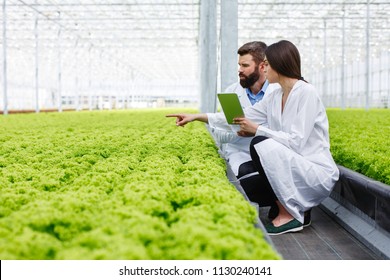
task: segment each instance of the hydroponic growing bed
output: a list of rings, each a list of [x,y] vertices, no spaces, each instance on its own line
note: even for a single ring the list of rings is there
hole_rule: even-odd
[[[213,141],[202,123],[188,124],[185,129],[175,126],[173,120],[164,117],[168,110],[136,110],[132,111],[44,113],[0,116],[0,259],[281,259],[264,238],[262,231],[254,227],[257,217],[256,211],[227,179],[225,162],[219,155]]]
[[[368,110],[360,109],[349,109],[345,110],[337,109],[327,109],[330,127],[331,153],[338,164],[385,184],[390,185],[390,109],[372,109]]]

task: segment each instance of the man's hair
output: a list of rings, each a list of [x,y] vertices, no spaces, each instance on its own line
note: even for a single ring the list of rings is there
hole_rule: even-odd
[[[252,55],[253,59],[256,64],[257,65],[264,61],[265,55],[265,51],[267,47],[267,46],[264,42],[258,41],[254,41],[252,42],[248,42],[243,45],[238,49],[237,53],[241,56],[248,54]]]

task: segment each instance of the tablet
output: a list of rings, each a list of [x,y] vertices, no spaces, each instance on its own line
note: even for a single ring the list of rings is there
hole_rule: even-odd
[[[237,94],[235,93],[218,93],[217,95],[228,124],[233,124],[233,119],[239,117],[244,117],[244,113]]]

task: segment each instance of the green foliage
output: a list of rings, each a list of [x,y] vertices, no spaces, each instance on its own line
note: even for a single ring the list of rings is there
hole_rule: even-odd
[[[336,163],[383,183],[390,185],[390,110],[386,109],[371,109],[367,111],[360,109],[350,109],[346,110],[334,109],[328,109],[327,112],[329,120],[330,128],[331,151]]]
[[[165,117],[167,110],[135,110],[129,111],[48,113],[0,116],[0,259],[279,259],[280,257],[263,238],[262,232],[254,227],[256,212],[228,180],[225,173],[225,161],[220,158],[215,144],[202,123],[192,123],[183,128],[175,126],[174,119]]]

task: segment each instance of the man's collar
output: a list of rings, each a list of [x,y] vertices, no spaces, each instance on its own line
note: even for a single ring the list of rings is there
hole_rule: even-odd
[[[259,94],[261,93],[265,93],[266,90],[269,84],[268,80],[264,80],[266,81],[264,82],[261,89],[256,94],[252,93],[253,92],[249,89],[251,88],[245,88],[247,94],[254,96]]]

